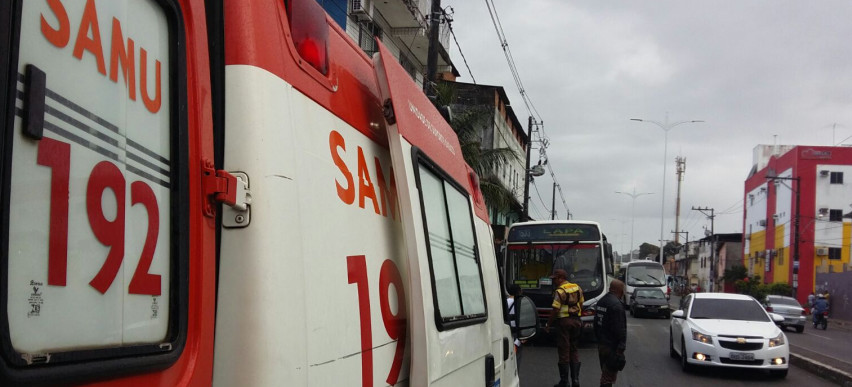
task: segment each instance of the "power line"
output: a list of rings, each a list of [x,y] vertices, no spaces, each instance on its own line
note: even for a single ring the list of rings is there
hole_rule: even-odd
[[[444,12],[445,18],[449,30],[457,47],[462,58],[465,66],[474,84],[478,84],[477,83],[473,75],[465,56],[462,51],[461,47],[459,43],[452,27],[452,23],[453,19],[447,16],[446,12]],[[451,12],[455,11],[450,7]]]

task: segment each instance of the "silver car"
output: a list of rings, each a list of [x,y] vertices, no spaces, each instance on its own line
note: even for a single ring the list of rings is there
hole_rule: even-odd
[[[766,311],[778,314],[784,316],[784,322],[779,324],[782,329],[786,327],[793,327],[799,333],[803,332],[806,321],[806,314],[804,309],[797,300],[791,297],[775,295],[768,295],[763,303],[763,305]]]

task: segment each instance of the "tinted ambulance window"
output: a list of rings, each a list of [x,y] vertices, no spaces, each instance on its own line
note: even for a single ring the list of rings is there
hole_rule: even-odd
[[[98,370],[143,369],[170,362],[179,348],[186,303],[179,290],[185,288],[187,243],[176,236],[186,234],[185,162],[177,160],[188,151],[180,134],[186,131],[181,105],[185,105],[185,75],[181,24],[177,2],[166,0],[68,1],[12,1],[21,12],[2,28],[20,33],[10,52],[1,53],[9,65],[8,85],[18,93],[7,103],[15,105],[3,123],[2,239],[7,241],[0,252],[3,330],[2,353],[7,365],[29,372],[49,372],[54,363],[70,374],[94,369],[87,362],[133,359],[122,366],[101,364]]]
[[[421,194],[427,231],[433,282],[435,295],[437,319],[440,327],[444,329],[476,322],[485,316],[485,306],[482,280],[479,261],[476,250],[471,211],[467,195],[443,179],[424,164],[420,164],[419,173]]]

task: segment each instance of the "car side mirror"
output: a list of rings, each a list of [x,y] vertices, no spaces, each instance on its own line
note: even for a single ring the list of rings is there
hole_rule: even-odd
[[[676,318],[683,319],[684,317],[684,311],[682,310],[676,310],[678,311],[674,311],[671,315],[672,318]]]
[[[776,313],[769,313],[769,314],[773,321],[776,325],[779,325],[785,321],[783,320],[785,320],[783,316]]]
[[[516,338],[522,340],[527,340],[535,335],[539,325],[536,306],[531,298],[524,296],[515,297],[515,304],[517,308],[517,311],[514,316],[514,326],[512,327],[512,331]]]

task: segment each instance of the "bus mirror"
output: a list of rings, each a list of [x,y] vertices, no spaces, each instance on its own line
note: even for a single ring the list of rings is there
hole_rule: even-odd
[[[515,302],[518,307],[517,313],[514,316],[514,325],[512,328],[513,333],[519,340],[525,340],[534,336],[538,328],[538,324],[537,311],[534,302],[529,297],[523,296],[516,297]]]

